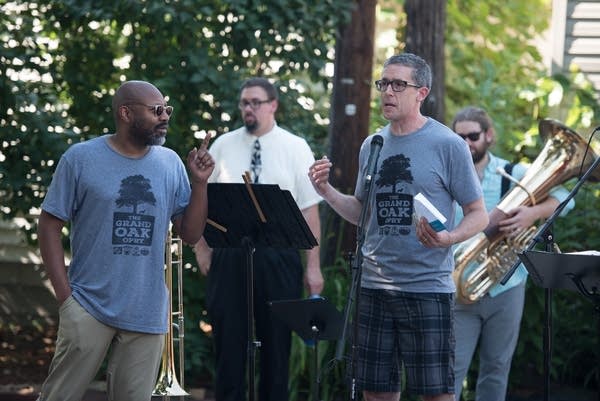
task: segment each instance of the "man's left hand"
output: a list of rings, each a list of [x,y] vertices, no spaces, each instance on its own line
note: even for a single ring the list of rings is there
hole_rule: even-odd
[[[538,217],[532,207],[524,206],[519,206],[509,211],[508,215],[509,217],[499,222],[498,225],[499,230],[504,233],[509,235],[518,233],[530,227],[534,224]]]
[[[198,149],[194,148],[188,153],[187,160],[187,165],[191,175],[192,182],[197,183],[206,183],[211,174],[214,169],[215,163],[212,157],[208,151],[208,144],[210,140],[210,136],[206,135]]]

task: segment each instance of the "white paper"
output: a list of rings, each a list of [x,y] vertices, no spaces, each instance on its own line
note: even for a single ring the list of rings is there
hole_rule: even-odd
[[[414,196],[414,211],[417,221],[421,217],[425,217],[429,223],[432,228],[438,232],[440,231],[447,230],[444,224],[447,220],[445,216],[421,193]]]
[[[600,256],[600,251],[594,250],[584,250],[586,251],[570,252],[566,252],[569,254],[588,255],[596,256]]]

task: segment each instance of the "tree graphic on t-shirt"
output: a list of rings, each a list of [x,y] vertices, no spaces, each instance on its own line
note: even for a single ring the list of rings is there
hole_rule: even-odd
[[[379,177],[375,182],[378,187],[391,186],[393,193],[402,192],[402,188],[397,185],[403,182],[412,183],[413,179],[410,169],[410,158],[405,157],[402,153],[401,154],[385,159],[382,164],[379,173]]]
[[[156,199],[151,191],[150,181],[141,175],[135,175],[127,177],[121,181],[121,188],[119,191],[119,197],[116,201],[117,207],[125,207],[129,206],[133,208],[133,213],[138,214],[138,206],[144,203],[155,205]]]

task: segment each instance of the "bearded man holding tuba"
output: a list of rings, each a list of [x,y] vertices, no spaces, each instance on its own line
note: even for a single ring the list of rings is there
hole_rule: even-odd
[[[504,401],[506,397],[507,385],[512,357],[517,343],[524,302],[527,271],[521,264],[506,284],[502,285],[499,280],[491,285],[484,295],[467,301],[460,296],[460,283],[457,281],[457,301],[455,311],[455,329],[456,339],[455,372],[456,400],[460,400],[463,383],[476,348],[479,343],[479,369],[475,392],[477,401]],[[521,164],[511,164],[490,152],[489,148],[495,143],[495,132],[492,121],[484,109],[473,107],[466,107],[458,112],[452,123],[452,129],[468,143],[478,175],[481,181],[486,207],[489,212],[497,206],[505,192],[525,175],[527,168]],[[543,201],[519,205],[507,212],[507,217],[500,220],[497,228],[500,235],[510,238],[515,237],[532,227],[537,220],[550,216],[558,205],[568,196],[569,192],[561,186],[554,186]],[[563,211],[563,215],[573,208],[574,203],[572,199]],[[498,169],[505,171],[515,179],[510,180],[499,173]],[[457,222],[463,217],[458,209]]]

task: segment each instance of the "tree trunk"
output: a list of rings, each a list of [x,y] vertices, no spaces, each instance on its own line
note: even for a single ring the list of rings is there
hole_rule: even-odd
[[[404,8],[407,15],[406,38],[406,51],[423,57],[430,65],[432,69],[433,81],[431,91],[422,106],[422,111],[424,115],[430,116],[443,123],[445,122],[445,105],[444,101],[445,93],[445,73],[444,38],[446,27],[446,0],[406,0]]]
[[[362,142],[369,133],[370,101],[374,47],[375,18],[376,0],[357,0],[350,23],[341,28],[339,38],[336,44],[335,70],[332,99],[329,154],[328,156],[333,163],[333,169],[330,178],[331,184],[345,194],[353,194],[358,170],[358,153]],[[327,206],[323,213],[323,234],[322,243],[324,264],[332,264],[341,253],[355,251],[356,243],[356,228],[341,218]]]

